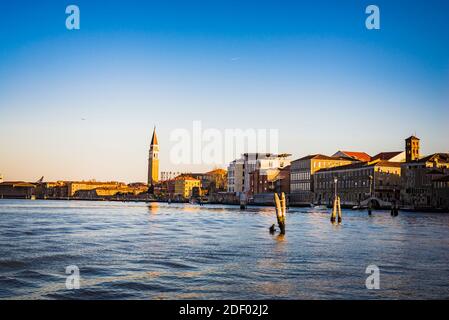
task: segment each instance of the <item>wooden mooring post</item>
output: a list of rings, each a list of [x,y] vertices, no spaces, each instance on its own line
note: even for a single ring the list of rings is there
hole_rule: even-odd
[[[276,208],[276,213],[278,225],[280,229],[280,234],[283,235],[285,234],[285,224],[286,204],[286,200],[284,192],[281,193],[281,199],[276,192],[274,195],[275,204]],[[272,230],[273,226],[270,228],[270,232]]]
[[[391,205],[391,216],[398,216],[398,210],[399,212],[398,206],[396,201],[393,201]]]
[[[341,206],[340,197],[336,196],[334,200],[332,213],[331,216],[331,222],[334,223],[337,221],[337,215],[338,217],[338,223],[341,223],[342,221],[342,215]]]

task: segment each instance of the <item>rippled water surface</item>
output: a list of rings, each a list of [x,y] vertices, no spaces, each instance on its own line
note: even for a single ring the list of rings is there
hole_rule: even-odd
[[[387,211],[377,211],[371,218],[363,211],[343,211],[343,225],[335,226],[329,222],[329,210],[291,208],[287,217],[287,235],[283,238],[269,234],[268,227],[275,222],[274,208],[251,208],[241,212],[238,207],[209,205],[201,207],[195,205],[65,201],[0,200],[0,299],[268,299],[374,299],[449,298],[449,215],[400,212],[400,216],[392,218]],[[81,276],[81,289],[67,291],[65,268],[71,265],[79,266]],[[380,290],[366,290],[366,267],[373,264],[380,268]]]

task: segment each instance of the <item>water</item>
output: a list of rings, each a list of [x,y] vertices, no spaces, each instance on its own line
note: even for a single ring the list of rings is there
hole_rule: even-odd
[[[371,218],[363,211],[343,211],[343,225],[335,226],[329,222],[329,211],[307,208],[295,208],[290,210],[287,217],[287,235],[283,238],[269,234],[268,227],[275,222],[274,208],[250,208],[242,213],[237,207],[208,205],[202,207],[186,204],[158,204],[103,202],[0,200],[0,299],[286,299],[449,299],[449,215],[400,212],[400,216],[392,218],[387,211],[376,211]],[[65,268],[74,264],[80,269],[81,281],[79,290],[67,290]],[[366,267],[373,264],[380,268],[380,290],[366,290]]]

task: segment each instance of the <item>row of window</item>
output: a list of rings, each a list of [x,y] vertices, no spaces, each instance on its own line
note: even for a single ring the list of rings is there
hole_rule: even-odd
[[[449,188],[449,182],[441,181],[436,181],[438,182],[434,182],[435,186],[435,188],[441,189],[445,188]]]
[[[372,169],[363,169],[359,170],[353,170],[335,173],[336,172],[319,172],[317,173],[317,177],[324,179],[325,178],[331,178],[335,177],[336,174],[338,178],[341,174],[342,175],[346,177],[352,177],[367,176],[371,174],[372,174]]]
[[[338,180],[337,183],[337,187],[345,188],[356,187],[366,187],[370,185],[370,180],[360,180],[356,181],[350,180]],[[324,182],[318,182],[317,185],[318,188],[321,189],[331,188],[335,186],[333,181],[326,181]]]
[[[310,182],[306,182],[302,183],[293,183],[290,185],[291,189],[291,192],[300,191],[309,191],[311,190],[311,186]]]
[[[311,175],[310,172],[300,172],[296,173],[291,173],[291,180],[310,180]]]

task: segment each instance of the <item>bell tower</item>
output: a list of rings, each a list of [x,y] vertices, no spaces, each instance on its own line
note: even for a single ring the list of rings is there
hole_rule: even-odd
[[[405,140],[406,144],[405,146],[406,154],[406,162],[409,162],[417,160],[420,158],[420,139],[414,136],[411,136]]]
[[[154,127],[152,138],[150,146],[148,164],[148,186],[154,186],[159,180],[159,147],[156,132],[156,128]]]

